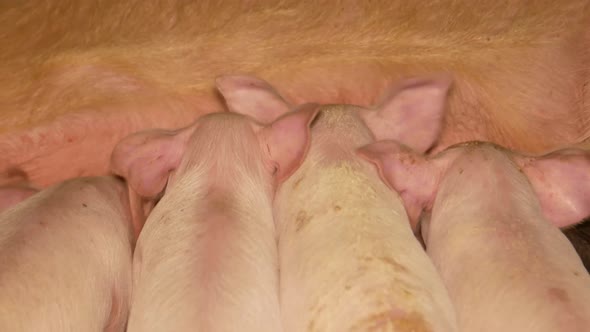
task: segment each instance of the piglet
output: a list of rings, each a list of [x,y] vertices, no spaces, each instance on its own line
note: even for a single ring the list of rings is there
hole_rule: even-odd
[[[132,253],[133,237],[126,188],[121,180],[110,177],[95,177],[70,180],[43,190],[0,214],[0,331],[23,332],[45,331],[50,332],[77,331],[100,332],[121,332],[125,329],[131,293]]]
[[[360,148],[359,153],[378,166],[382,178],[401,194],[409,214],[414,221],[421,219],[421,228],[428,253],[443,278],[457,311],[461,331],[552,332],[556,331],[571,332],[589,331],[590,323],[590,278],[575,250],[557,226],[579,221],[588,215],[590,207],[590,153],[576,149],[565,149],[540,157],[524,156],[488,143],[472,142],[452,147],[432,157],[426,157],[397,142],[383,141]]]
[[[267,126],[259,124],[257,116],[253,118],[227,112],[211,114],[201,117],[191,126],[174,131],[155,130],[137,133],[121,141],[114,150],[112,157],[112,170],[126,178],[134,195],[136,229],[141,229],[134,258],[134,294],[127,332],[171,331],[244,332],[276,332],[282,330],[279,311],[278,264],[275,227],[272,212],[272,203],[277,185],[288,178],[303,160],[309,145],[309,125],[318,112],[314,105],[305,105],[297,112],[286,114]],[[150,214],[143,225],[146,210]]]
[[[400,198],[383,184],[373,166],[356,155],[354,150],[378,138],[397,138],[423,151],[431,147],[440,133],[447,92],[451,82],[450,77],[441,76],[407,79],[389,87],[376,109],[366,109],[351,105],[324,105],[312,126],[312,141],[308,156],[299,169],[280,188],[275,199],[275,219],[279,233],[281,308],[285,332],[319,331],[326,332],[359,331],[431,331],[444,332],[457,331],[454,310],[444,286],[435,269],[412,232]],[[263,109],[268,123],[292,108],[267,82],[248,76],[224,76],[217,79],[217,84],[231,111],[246,114],[258,114]]]

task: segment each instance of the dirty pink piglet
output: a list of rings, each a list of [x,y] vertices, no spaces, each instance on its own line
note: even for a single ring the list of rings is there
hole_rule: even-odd
[[[427,250],[446,286],[456,309],[460,330],[466,331],[549,332],[553,331],[576,332],[588,331],[590,320],[590,278],[574,249],[558,227],[578,222],[590,214],[590,152],[574,148],[556,151],[547,155],[535,157],[521,155],[488,143],[472,142],[454,146],[434,156],[426,157],[397,142],[381,141],[362,147],[358,152],[377,166],[383,180],[401,195],[410,218],[419,222]]]

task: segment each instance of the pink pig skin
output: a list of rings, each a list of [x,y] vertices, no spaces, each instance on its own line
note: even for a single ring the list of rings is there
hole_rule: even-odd
[[[275,219],[279,233],[281,308],[284,327],[286,332],[323,331],[457,331],[454,311],[442,281],[412,232],[400,198],[383,184],[374,168],[355,154],[355,149],[378,138],[396,137],[421,150],[427,150],[437,139],[442,123],[443,110],[451,80],[448,76],[441,75],[407,80],[392,88],[373,111],[350,105],[325,105],[312,125],[312,140],[308,156],[299,169],[279,188],[275,201]],[[263,108],[269,122],[273,120],[273,109],[277,116],[292,109],[269,84],[253,77],[241,76],[226,76],[218,79],[217,84],[231,111],[255,116]]]
[[[28,198],[32,196],[38,192],[38,190],[32,188],[20,186],[6,186],[4,187],[0,187],[0,212],[1,212],[10,208]]]
[[[103,332],[124,332],[131,294],[132,270],[132,231],[126,192],[123,182],[112,177],[98,177],[70,180],[46,189],[0,214],[0,331],[23,332],[47,331],[51,332],[74,331]]]
[[[560,150],[546,156],[526,157],[491,144],[475,142],[455,146],[432,157],[425,157],[394,141],[373,143],[361,149],[360,153],[377,165],[384,179],[396,190],[401,192],[406,206],[416,218],[422,214],[422,233],[426,243],[427,251],[441,274],[456,308],[461,331],[549,332],[553,331],[576,332],[588,331],[590,324],[590,278],[571,244],[555,225],[571,223],[587,213],[590,188],[590,161],[588,152],[575,149]]]
[[[309,126],[317,113],[317,106],[307,105],[298,112],[284,115],[267,126],[261,125],[252,118],[232,113],[219,113],[202,116],[194,125],[175,131],[146,131],[131,136],[120,142],[113,152],[112,165],[114,172],[123,176],[128,180],[132,193],[138,193],[134,201],[145,206],[136,209],[139,217],[136,226],[144,224],[141,218],[152,207],[154,198],[163,197],[152,210],[139,235],[134,258],[134,294],[127,332],[171,331],[246,332],[280,332],[278,263],[275,226],[272,213],[272,203],[276,187],[289,176],[301,164],[309,145]]]

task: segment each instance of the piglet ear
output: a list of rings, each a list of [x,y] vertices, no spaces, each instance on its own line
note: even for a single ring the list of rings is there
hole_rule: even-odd
[[[238,113],[249,116],[253,118],[260,123],[269,124],[290,111],[291,107],[267,82],[252,76],[232,75],[221,76],[216,78],[216,85],[226,102],[228,109],[232,112]]]
[[[452,81],[451,75],[440,74],[429,77],[408,79],[389,90],[381,104],[373,111],[360,112],[361,116],[374,135],[377,140],[396,140],[419,152],[425,152],[435,144],[442,130],[444,113],[446,106],[447,97]]]
[[[555,225],[560,228],[570,226],[580,222],[590,216],[590,152],[579,149],[564,149],[539,157],[527,157],[514,154],[513,159],[527,176],[540,202],[544,215]]]
[[[186,135],[179,131],[170,131],[157,129],[137,133],[127,137],[118,143],[114,149],[111,158],[111,169],[114,174],[124,177],[132,187],[140,196],[147,197],[154,197],[164,190],[169,174],[178,167],[184,152],[186,140]]]
[[[356,151],[359,155],[375,165],[378,169],[381,178],[391,188],[399,193],[403,201],[413,230],[416,231],[418,221],[423,210],[430,210],[437,190],[441,170],[436,169],[437,164],[428,160],[422,155],[395,141],[378,141],[362,147]]]
[[[111,156],[111,172],[122,177],[127,181],[129,189],[129,198],[134,227],[137,235],[155,202],[156,197],[164,190],[169,174],[178,167],[185,149],[187,134],[186,130],[177,131],[155,130],[148,130],[131,135],[125,138],[116,145]]]
[[[269,125],[263,128],[259,132],[259,136],[262,141],[262,145],[268,154],[268,162],[272,164],[276,169],[275,174],[279,182],[286,180],[291,174],[297,170],[303,161],[308,151],[311,139],[310,130],[310,126],[312,122],[316,117],[319,111],[318,105],[314,104],[307,104],[297,111],[288,113]]]

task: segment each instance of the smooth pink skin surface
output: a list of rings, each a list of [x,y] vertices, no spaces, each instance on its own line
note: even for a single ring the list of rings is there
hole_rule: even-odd
[[[33,195],[39,191],[36,189],[31,188],[16,186],[9,186],[5,187],[0,187],[0,212],[1,212],[19,203]]]
[[[504,152],[526,176],[535,191],[545,217],[558,227],[566,227],[574,225],[590,216],[590,152],[580,149],[567,149],[556,151],[544,156],[525,156],[515,152],[496,147]],[[434,156],[427,157],[397,142],[391,141],[379,141],[359,149],[359,153],[376,165],[383,180],[399,193],[402,197],[412,224],[415,229],[422,211],[430,211],[441,179],[461,150],[473,146],[484,145],[488,143],[473,142],[457,145]]]
[[[71,331],[90,331],[121,332],[125,330],[131,292],[131,272],[133,240],[125,184],[121,181],[112,177],[91,177],[74,179],[49,187],[0,214],[0,300],[0,331],[46,331],[50,332]]]
[[[370,129],[375,139],[395,139],[401,141],[419,151],[425,152],[434,145],[442,130],[443,118],[447,95],[451,86],[452,80],[451,76],[446,74],[439,74],[430,76],[407,79],[389,87],[381,102],[371,110],[359,110],[358,114]],[[268,122],[292,108],[268,83],[255,77],[249,76],[236,75],[234,76],[222,76],[216,79],[217,87],[224,97],[230,111],[244,114],[255,117],[261,109],[271,109],[275,112],[265,112],[266,116],[260,119]]]

